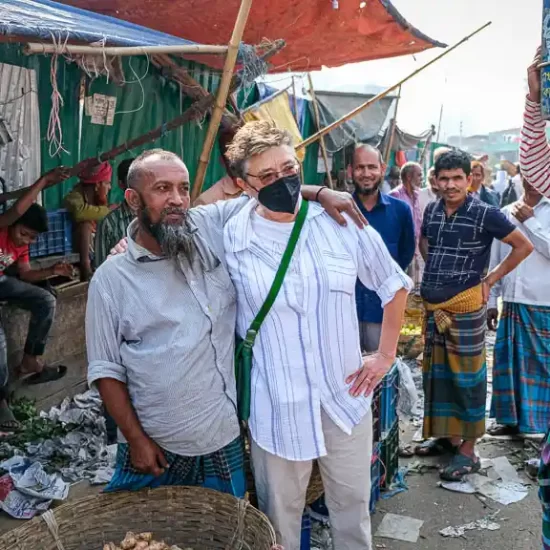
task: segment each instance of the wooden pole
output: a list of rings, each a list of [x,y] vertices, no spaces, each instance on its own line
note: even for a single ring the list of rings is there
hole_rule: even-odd
[[[406,82],[460,46],[475,35],[491,25],[490,21],[485,24],[449,48],[402,79],[395,84],[369,100],[352,111],[340,119],[332,123],[296,146],[296,149],[301,149],[316,141],[342,124],[347,121],[385,97]]]
[[[388,138],[388,142],[386,144],[386,149],[384,155],[384,162],[386,165],[388,164],[392,149],[395,132],[396,126],[396,122],[399,104],[400,102],[402,86],[399,86],[397,98],[395,108],[394,115],[391,122],[390,130]]]
[[[252,4],[252,0],[242,0],[234,28],[230,41],[220,84],[217,95],[215,107],[212,112],[208,129],[203,146],[192,190],[191,199],[191,204],[195,201],[201,193],[207,168],[210,158],[213,146],[227,101],[227,99],[239,48]]]
[[[308,73],[309,91],[312,98],[312,101],[316,125],[318,130],[321,130],[321,126],[320,115],[312,80],[311,73]],[[327,176],[327,180],[330,188],[333,189],[334,187],[331,176],[330,169],[324,136],[320,136],[320,146],[326,171]]]
[[[296,122],[299,130],[300,130],[300,125],[298,111],[298,102],[296,88],[295,80],[295,76],[292,74],[292,88],[293,98],[295,117]],[[301,181],[304,182],[304,169],[303,162],[300,162],[300,169]],[[300,134],[301,136],[301,131]]]
[[[441,127],[443,114],[444,104],[442,103],[441,105],[439,119],[437,133],[436,142],[439,143]]]
[[[28,55],[37,54],[62,54],[89,55],[128,56],[158,54],[174,54],[197,55],[202,54],[213,55],[222,55],[228,53],[228,46],[210,45],[196,45],[190,44],[182,45],[160,46],[104,47],[99,46],[77,45],[66,44],[61,46],[52,44],[30,43],[24,48],[24,53]]]

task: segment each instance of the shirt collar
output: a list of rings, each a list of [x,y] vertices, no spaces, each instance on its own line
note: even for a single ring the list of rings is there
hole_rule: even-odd
[[[240,223],[235,224],[234,231],[231,235],[229,243],[227,247],[229,252],[235,253],[240,252],[250,247],[253,234],[252,225],[252,216],[258,204],[257,199],[251,199],[234,218],[238,218]],[[317,202],[310,202],[307,215],[306,222],[318,216],[324,212],[324,208]],[[307,222],[302,229],[302,235],[307,231]]]
[[[386,206],[390,205],[390,200],[389,196],[383,193],[379,190],[377,202],[373,209],[373,210],[381,205]],[[353,197],[359,207],[363,211],[368,212],[364,206],[357,192],[353,192]]]
[[[137,243],[134,238],[139,224],[138,220],[134,219],[129,225],[127,230],[128,248],[128,253],[132,260],[136,262],[158,261],[164,259],[162,256],[158,256],[152,253]]]

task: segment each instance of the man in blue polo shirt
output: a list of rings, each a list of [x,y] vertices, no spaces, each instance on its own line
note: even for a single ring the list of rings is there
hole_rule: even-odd
[[[358,144],[355,148],[351,169],[355,190],[354,197],[360,209],[370,224],[381,236],[391,255],[403,270],[407,269],[413,258],[415,250],[415,239],[414,224],[411,209],[405,202],[380,192],[386,168],[380,152],[370,145]],[[357,280],[356,297],[362,351],[368,352],[377,351],[381,331],[383,312],[380,300],[375,292],[368,290],[361,282]]]

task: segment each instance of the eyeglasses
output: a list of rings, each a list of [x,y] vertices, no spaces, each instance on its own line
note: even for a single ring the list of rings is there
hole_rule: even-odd
[[[280,177],[284,177],[293,176],[297,174],[299,170],[299,163],[296,161],[294,164],[285,166],[279,171],[266,172],[260,175],[256,174],[246,173],[247,176],[252,177],[259,179],[263,186],[267,186],[275,182]]]

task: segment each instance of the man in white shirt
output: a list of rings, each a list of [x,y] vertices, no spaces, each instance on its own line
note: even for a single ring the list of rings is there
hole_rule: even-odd
[[[492,416],[496,418],[497,425],[488,432],[494,435],[503,435],[545,433],[550,422],[550,322],[550,202],[524,179],[523,183],[524,195],[522,199],[502,209],[506,216],[527,236],[534,246],[534,252],[513,271],[493,286],[489,303],[488,318],[489,328],[494,330],[498,319],[497,298],[503,298],[503,311],[498,327],[493,374],[493,387]],[[509,251],[509,246],[500,241],[494,241],[491,253],[491,269],[502,261]]]
[[[438,197],[437,181],[435,177],[435,170],[432,166],[428,172],[428,176],[427,180],[428,184],[427,186],[419,191],[419,204],[421,213],[421,217],[423,220],[424,212],[428,204],[435,201]]]
[[[278,296],[259,331],[253,349],[250,426],[253,467],[259,504],[274,525],[279,543],[287,550],[300,550],[301,521],[313,460],[318,458],[330,515],[334,547],[340,550],[368,550],[372,548],[369,511],[372,438],[371,396],[373,390],[394,362],[404,308],[411,281],[391,257],[379,234],[369,226],[359,230],[350,223],[340,229],[321,208],[311,202],[298,243]],[[299,166],[289,133],[267,122],[252,122],[239,130],[228,150],[228,157],[243,189],[254,198],[224,229],[224,243],[227,265],[237,292],[237,332],[242,338],[267,297],[301,205]],[[384,311],[380,342],[377,352],[362,361],[355,301],[356,278],[379,295]]]

